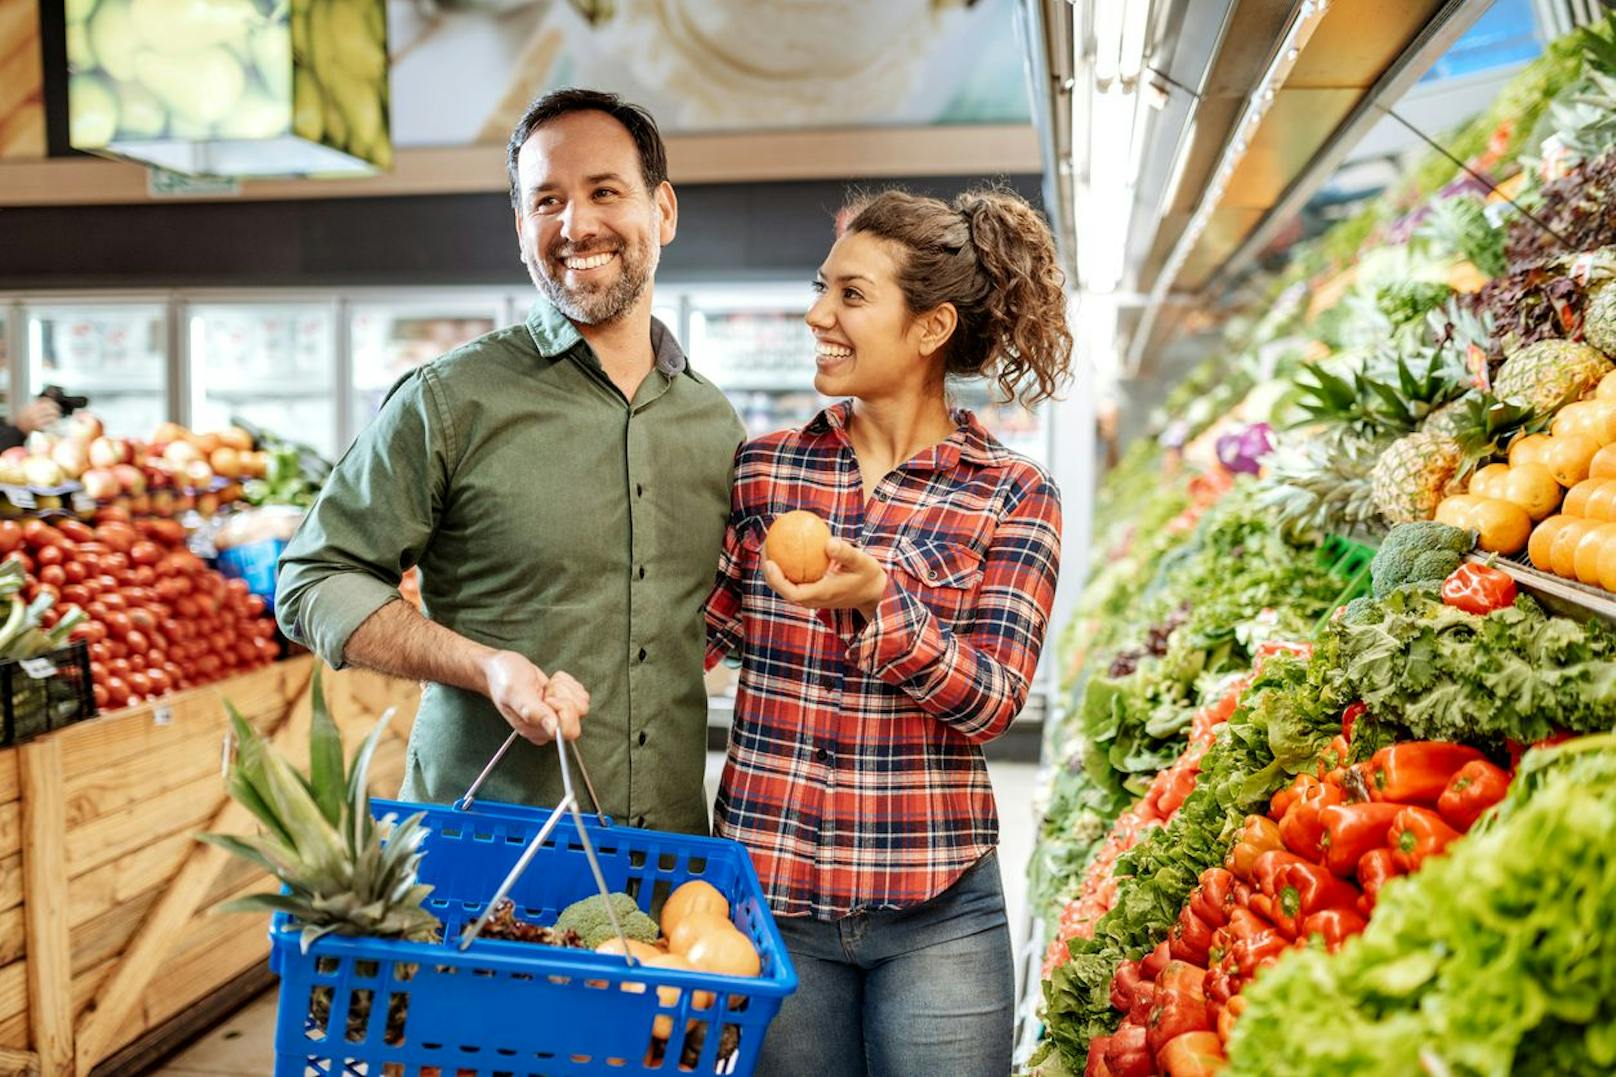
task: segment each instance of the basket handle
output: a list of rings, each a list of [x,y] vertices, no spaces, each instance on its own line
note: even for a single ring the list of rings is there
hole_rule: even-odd
[[[475,803],[476,794],[518,738],[519,734],[513,730],[460,799],[453,803],[453,810],[469,811]],[[598,822],[604,827],[610,824],[602,809],[601,804],[580,752],[574,747],[574,757],[588,793]],[[567,773],[565,752],[562,752],[562,765],[565,789],[571,792],[570,779]],[[562,741],[558,735],[557,742]]]
[[[610,899],[611,893],[606,884],[593,844],[583,820],[572,785],[566,740],[558,736],[555,741],[558,751],[565,795],[524,850],[521,856],[485,906],[483,912],[463,933],[459,945],[461,951],[467,950],[492,917],[495,906],[508,895],[560,820],[563,812],[571,814],[612,927],[623,947],[624,956],[631,968],[638,965],[638,960],[630,953],[625,933]],[[475,790],[512,742],[509,738],[463,800],[468,805]],[[581,772],[583,768],[581,755],[575,751]]]

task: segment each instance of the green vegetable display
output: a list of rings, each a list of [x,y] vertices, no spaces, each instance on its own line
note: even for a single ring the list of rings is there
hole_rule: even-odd
[[[1295,950],[1259,976],[1245,994],[1247,1006],[1230,1039],[1230,1074],[1406,1075],[1594,1074],[1616,1072],[1616,950],[1610,931],[1616,862],[1616,737],[1602,735],[1530,754],[1498,815],[1411,876],[1386,883],[1366,931],[1333,956],[1317,950]]]
[[[1338,698],[1363,700],[1373,721],[1394,726],[1411,738],[1483,741],[1507,738],[1523,743],[1536,742],[1560,728],[1578,732],[1606,731],[1616,724],[1616,632],[1602,624],[1549,616],[1529,597],[1521,596],[1514,606],[1480,617],[1445,604],[1432,592],[1404,589],[1358,609],[1327,629],[1316,647],[1323,687]]]
[[[1395,526],[1382,541],[1371,565],[1374,597],[1380,598],[1399,587],[1429,583],[1439,583],[1455,570],[1474,545],[1474,535],[1470,532],[1433,521],[1422,521]]]

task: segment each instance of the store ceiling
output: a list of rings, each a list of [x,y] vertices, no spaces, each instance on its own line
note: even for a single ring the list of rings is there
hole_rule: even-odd
[[[1045,65],[1047,94],[1035,104],[1050,132],[1045,138],[1046,156],[1064,144],[1070,156],[1051,158],[1052,203],[1070,208],[1058,223],[1080,292],[1096,293],[1117,318],[1115,348],[1123,377],[1144,374],[1179,319],[1270,244],[1351,149],[1450,44],[1486,10],[1491,0],[1104,0],[1027,0],[1045,47],[1033,57]],[[1100,2],[1149,8],[1138,90],[1152,107],[1139,107],[1134,133],[1137,168],[1122,213],[1129,216],[1122,270],[1115,282],[1086,273],[1085,238],[1099,232],[1093,221],[1113,214],[1089,185],[1094,164],[1088,129],[1098,95],[1096,10]]]

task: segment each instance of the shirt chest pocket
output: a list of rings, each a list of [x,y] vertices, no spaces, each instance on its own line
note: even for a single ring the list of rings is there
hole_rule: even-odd
[[[899,582],[938,616],[957,626],[970,618],[982,575],[982,557],[968,546],[931,539],[917,539],[905,537],[895,546],[893,566],[899,574]]]

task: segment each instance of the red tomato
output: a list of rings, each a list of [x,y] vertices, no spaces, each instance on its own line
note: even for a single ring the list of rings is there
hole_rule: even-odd
[[[35,518],[30,518],[22,526],[21,534],[24,542],[31,546],[39,546],[48,545],[47,537],[54,529],[42,520]]]
[[[74,559],[66,562],[62,565],[67,581],[73,583],[81,583],[88,577],[88,567],[80,560]]]
[[[95,540],[95,533],[93,529],[79,520],[68,518],[58,522],[58,528],[67,538],[76,543],[90,542]]]
[[[174,610],[177,617],[183,621],[193,622],[201,616],[201,610],[195,600],[188,596],[183,596],[174,603]]]
[[[98,596],[99,601],[110,613],[127,609],[127,601],[122,594],[112,590],[104,592]]]
[[[128,659],[120,657],[111,660],[106,663],[109,674],[115,677],[126,677],[131,668]]]
[[[62,596],[64,601],[81,607],[87,607],[90,601],[90,592],[81,584],[68,583],[62,587]]]
[[[140,541],[133,544],[129,551],[129,558],[134,565],[141,566],[154,566],[162,559],[163,555],[162,551],[156,544],[149,541]]]
[[[98,681],[93,683],[91,687],[93,697],[97,710],[101,710],[106,709],[109,705],[110,696],[104,683]]]
[[[150,643],[148,636],[138,628],[130,627],[124,638],[125,644],[132,654],[144,655],[149,651]],[[132,618],[127,623],[133,624]]]
[[[243,663],[251,663],[257,657],[258,651],[254,640],[240,640],[234,646],[234,652]]]
[[[89,649],[92,660],[104,664],[111,659],[110,645],[102,640],[91,644]]]
[[[238,578],[226,580],[226,586],[227,590],[238,595],[245,596],[250,593],[249,587],[246,581]]]
[[[58,546],[48,545],[40,548],[36,556],[37,563],[42,566],[55,565],[61,565],[65,559],[62,549]]]
[[[105,622],[112,637],[119,640],[125,640],[130,630],[130,622],[127,614],[114,607],[109,607],[110,612],[106,616]],[[108,601],[116,597],[121,604],[121,596],[112,596],[105,596],[104,601]]]
[[[97,539],[111,550],[117,553],[124,554],[128,553],[136,540],[134,530],[126,524],[118,523],[110,523],[102,526],[97,530]]]
[[[136,586],[151,587],[157,582],[156,570],[150,565],[138,565],[131,571],[131,577]]]
[[[67,583],[66,572],[61,564],[50,564],[42,567],[39,572],[41,582],[50,584],[59,588]]]
[[[4,560],[9,561],[15,561],[22,565],[24,572],[31,575],[34,571],[35,567],[33,559],[26,553],[19,549],[10,552],[6,554]]]
[[[35,589],[35,598],[49,594],[55,602],[60,602],[60,589],[58,585],[44,583],[40,583]]]
[[[248,616],[252,618],[262,617],[266,613],[267,605],[262,595],[250,594],[246,597],[245,610]]]
[[[154,667],[147,670],[145,674],[152,694],[161,695],[171,690],[173,685],[172,679],[164,669]]]
[[[132,672],[126,679],[132,694],[143,696],[150,694],[152,686],[148,677],[144,672]]]
[[[128,571],[131,566],[129,558],[125,553],[114,552],[104,555],[101,560],[104,572],[114,575]]]
[[[145,671],[148,667],[149,663],[146,656],[143,652],[132,651],[127,660],[129,669],[134,672],[138,672]]]
[[[156,627],[156,620],[150,609],[144,606],[131,606],[128,612],[131,626],[148,633],[152,632]]]
[[[119,585],[118,580],[112,575],[104,573],[94,577],[94,583],[98,591],[105,593],[110,592],[116,592]]]
[[[22,526],[13,521],[0,521],[0,553],[10,553],[20,548],[24,542]]]

